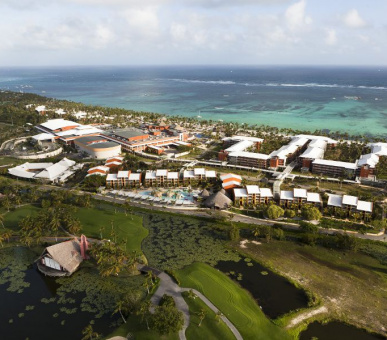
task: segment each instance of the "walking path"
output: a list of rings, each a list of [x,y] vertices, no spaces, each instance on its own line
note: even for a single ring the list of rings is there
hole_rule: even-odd
[[[160,279],[160,284],[158,288],[150,300],[153,305],[158,305],[163,295],[166,294],[172,296],[175,302],[176,306],[183,314],[184,319],[184,323],[183,327],[179,332],[179,336],[180,340],[186,340],[185,332],[189,325],[190,321],[190,317],[188,304],[185,301],[181,293],[187,291],[192,290],[189,288],[182,288],[175,283],[170,276],[165,273],[153,268],[145,266],[139,265],[138,268],[141,271],[145,272],[152,271],[152,273]],[[192,291],[212,310],[217,314],[220,310],[208,300],[203,294],[193,288]],[[243,340],[241,335],[234,325],[228,320],[229,319],[222,314],[221,318],[230,329],[232,333],[233,333],[237,340]]]
[[[322,306],[318,308],[310,311],[307,311],[297,316],[290,321],[286,328],[288,329],[293,327],[297,325],[303,321],[308,319],[318,314],[327,313],[328,311],[327,307],[323,306]]]
[[[223,315],[219,316],[229,328],[234,335],[237,340],[243,340],[242,336],[241,335],[234,325],[228,320],[228,318]],[[201,293],[195,289],[192,289],[192,290],[210,309],[216,313],[220,312],[218,308],[214,305]],[[191,289],[189,288],[181,288],[181,291],[190,291]]]

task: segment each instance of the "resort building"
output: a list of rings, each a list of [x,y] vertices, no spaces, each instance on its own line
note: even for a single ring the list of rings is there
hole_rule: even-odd
[[[113,156],[115,157],[111,157],[105,160],[105,166],[111,168],[109,169],[116,167],[120,167],[123,163],[124,157],[120,156]]]
[[[95,175],[106,176],[110,169],[109,167],[103,166],[98,166],[90,168],[87,172],[88,173],[87,176]]]
[[[212,170],[207,170],[204,168],[195,168],[191,170],[184,170],[183,175],[183,181],[184,185],[190,185],[194,181],[199,183],[205,181],[215,181],[217,178],[216,171]]]
[[[179,173],[177,172],[168,172],[167,177],[167,187],[175,187],[179,185]]]
[[[366,214],[371,214],[373,210],[373,203],[371,202],[359,200],[357,196],[343,195],[344,196],[332,194],[328,194],[328,198],[327,207],[340,208],[344,210],[362,213],[365,217]]]
[[[86,254],[88,247],[88,243],[86,237],[82,234],[80,242],[77,238],[67,241],[54,245],[50,246],[45,249],[37,262],[37,267],[43,274],[56,277],[61,276],[68,276],[75,272],[84,259],[88,259]]]
[[[249,148],[253,148],[257,151],[259,151],[263,139],[254,137],[246,136],[235,136],[223,138],[223,144],[224,150],[220,151],[218,155],[218,160],[224,161],[228,159],[230,153],[242,152]]]
[[[130,186],[129,179],[129,177],[131,173],[131,171],[130,171],[124,170],[126,171],[118,171],[117,176],[118,186],[121,188],[126,188]]]
[[[222,182],[222,188],[226,190],[241,186],[242,178],[241,176],[235,174],[229,173],[227,174],[221,175],[220,178]]]
[[[77,149],[87,154],[93,158],[98,159],[107,159],[115,156],[119,156],[121,153],[121,145],[117,143],[109,141],[105,138],[97,136],[88,136],[86,137],[82,137],[74,140],[74,144]]]
[[[242,151],[233,151],[235,152],[230,152],[228,155],[228,160],[230,164],[238,165],[257,168],[261,169],[265,169],[268,168],[270,156],[265,154],[257,153]]]
[[[296,204],[299,208],[304,204],[306,203],[311,204],[316,206],[320,206],[322,205],[322,201],[319,193],[310,193],[305,190],[307,189],[294,188],[293,191],[281,191],[280,194],[280,205],[281,205],[288,208],[293,206],[291,205]]]
[[[66,144],[74,145],[74,141],[79,138],[87,136],[97,136],[101,134],[102,130],[90,125],[84,125],[71,121],[59,118],[61,119],[52,119],[35,127],[37,129],[41,132],[51,134],[55,140],[59,140]]]
[[[376,166],[379,162],[379,157],[378,155],[374,153],[370,153],[370,154],[361,155],[359,159],[357,164],[359,168],[359,177],[365,178],[374,177],[376,174]]]
[[[138,129],[130,128],[132,129],[121,129],[108,132],[102,134],[102,136],[114,142],[120,143],[124,151],[140,152],[144,151],[148,148],[152,147],[161,148],[159,147],[175,144],[186,141],[189,136],[183,132],[179,133],[175,131],[170,132],[152,131],[145,131]]]
[[[307,149],[299,156],[299,162],[301,166],[303,171],[308,171],[311,169],[312,163],[315,159],[323,159],[327,144],[324,140],[320,139],[317,139],[310,142]]]
[[[132,187],[140,187],[141,185],[141,173],[130,173],[129,178],[129,186]]]
[[[183,175],[183,183],[185,186],[190,185],[193,180],[195,180],[194,170],[184,170]]]
[[[38,179],[44,181],[58,183],[62,183],[66,181],[69,177],[75,173],[75,171],[82,167],[82,164],[76,166],[76,162],[68,159],[64,157],[62,160],[56,163],[25,163],[17,166],[13,168],[8,169],[8,173],[13,176],[28,179]]]
[[[106,187],[109,188],[120,188],[120,184],[118,180],[117,174],[108,174],[106,178]]]
[[[312,163],[312,173],[320,175],[325,175],[333,177],[342,177],[350,179],[355,177],[356,171],[358,167],[357,162],[353,163],[336,161],[320,159],[315,159]]]
[[[156,170],[156,175],[155,173],[156,179],[156,184],[159,186],[165,186],[167,184],[167,180],[168,170],[164,169],[160,169]]]
[[[273,196],[272,192],[270,188],[260,188],[256,185],[246,185],[246,188],[233,188],[233,195],[235,204],[240,206],[247,205],[267,204],[273,200]]]
[[[145,179],[144,184],[147,188],[148,187],[156,186],[157,183],[156,172],[157,171],[149,170],[145,172]]]

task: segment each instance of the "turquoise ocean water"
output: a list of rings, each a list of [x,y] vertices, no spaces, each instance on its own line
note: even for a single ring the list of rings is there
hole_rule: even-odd
[[[323,129],[346,132],[353,134],[366,134],[387,137],[387,68],[335,67],[230,67],[87,67],[45,68],[0,68],[0,89],[38,93],[47,96],[93,104],[169,114],[196,117],[200,119],[209,119],[310,130]]]

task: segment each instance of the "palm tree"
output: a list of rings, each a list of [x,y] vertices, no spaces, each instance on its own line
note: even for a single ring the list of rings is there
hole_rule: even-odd
[[[122,312],[123,310],[125,311],[127,309],[125,301],[121,300],[120,300],[118,301],[117,301],[115,309],[112,314],[113,315],[117,313],[120,313],[120,315],[125,324],[126,322],[126,320]]]
[[[192,289],[191,288],[188,292],[188,297],[191,299],[195,299],[197,297],[195,293],[194,293]]]
[[[260,234],[260,230],[257,226],[255,229],[254,227],[253,233],[252,231],[254,238],[255,236],[255,240]]]
[[[201,309],[199,313],[198,311],[198,314],[197,314],[199,318],[200,321],[198,325],[200,327],[202,322],[204,319],[206,315],[206,311],[205,309]]]
[[[138,315],[140,315],[142,323],[145,319],[147,326],[148,331],[150,329],[148,321],[148,319],[150,315],[151,302],[149,300],[142,302],[137,312]]]
[[[96,332],[94,331],[92,326],[90,323],[89,325],[85,327],[82,331],[83,337],[81,340],[90,340],[97,339],[101,336]]]
[[[148,271],[146,275],[146,279],[149,280],[152,286],[154,285],[153,279],[153,275],[152,271]]]
[[[223,315],[223,313],[218,310],[218,311],[215,315],[215,319],[218,323]]]
[[[12,236],[12,232],[10,230],[6,230],[6,231],[2,233],[2,235],[3,239],[7,241],[8,243],[9,241]]]

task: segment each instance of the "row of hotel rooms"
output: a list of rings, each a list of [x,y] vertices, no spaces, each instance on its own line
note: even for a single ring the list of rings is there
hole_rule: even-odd
[[[107,175],[106,180],[106,187],[117,189],[139,187],[143,185],[146,187],[176,187],[180,185],[188,186],[192,184],[197,185],[205,181],[214,183],[217,179],[217,173],[212,170],[207,170],[204,168],[196,168],[179,172],[171,172],[166,169],[161,169],[145,172],[144,181],[140,173],[133,173],[127,170],[112,174],[107,173],[113,165],[118,165],[122,164],[122,157],[115,157],[107,160],[104,167],[102,166],[95,167],[88,170],[88,176],[93,175]],[[271,188],[261,188],[256,185],[247,185],[242,188],[242,178],[238,175],[229,173],[224,174],[219,177],[222,182],[222,187],[231,194],[235,205],[240,206],[251,205],[268,204],[274,201],[274,197]],[[320,208],[323,208],[323,202],[319,193],[309,192],[305,189],[300,189],[296,188],[291,191],[281,191],[278,203],[285,208],[292,208],[295,204],[299,209],[304,204],[310,204]],[[373,203],[360,200],[356,196],[344,195],[344,196],[329,194],[328,197],[327,207],[340,208],[347,210],[359,212],[365,215],[373,212]]]
[[[246,185],[246,188],[233,188],[233,196],[235,205],[239,206],[263,204],[267,204],[273,200],[273,196],[271,190],[267,188],[261,188],[256,185]],[[279,205],[285,208],[292,208],[295,206],[300,209],[303,204],[309,204],[321,208],[323,207],[323,202],[319,193],[309,192],[305,189],[296,188],[291,191],[280,191]],[[371,214],[373,210],[373,203],[371,202],[359,200],[357,196],[328,194],[327,207],[338,208],[349,211],[362,213],[363,216]]]
[[[361,156],[360,159],[353,163],[328,160],[323,159],[326,148],[334,148],[338,142],[330,138],[322,136],[304,135],[299,135],[292,138],[290,142],[279,149],[274,151],[268,155],[259,153],[260,146],[264,139],[244,136],[238,136],[228,137],[223,139],[224,150],[220,151],[218,156],[219,160],[228,162],[237,165],[262,169],[275,169],[279,167],[284,167],[293,161],[297,161],[302,170],[306,172],[310,171],[315,174],[336,177],[354,178],[356,176],[364,178],[375,176],[375,168],[379,161],[380,157],[387,157],[387,143],[370,143],[371,153]],[[254,148],[257,152],[250,152],[245,150]]]

